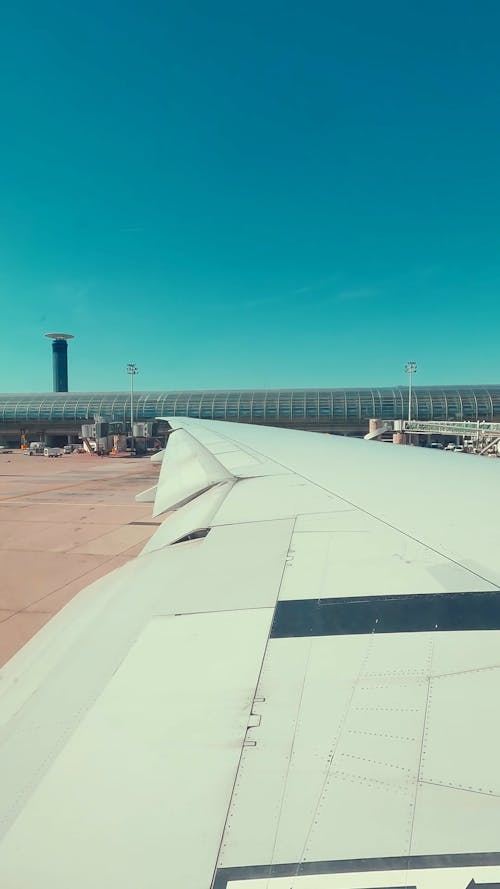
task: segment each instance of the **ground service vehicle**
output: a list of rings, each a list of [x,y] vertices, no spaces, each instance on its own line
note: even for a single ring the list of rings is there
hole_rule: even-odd
[[[45,447],[43,453],[45,457],[59,457],[63,455],[63,452],[61,448],[55,447],[53,448],[49,447]]]
[[[30,443],[29,447],[24,451],[27,455],[32,456],[43,455],[45,446],[44,442],[36,441]]]

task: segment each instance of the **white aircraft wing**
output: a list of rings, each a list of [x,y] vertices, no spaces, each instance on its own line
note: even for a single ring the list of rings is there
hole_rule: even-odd
[[[156,490],[144,494],[164,521],[137,559],[82,591],[2,670],[0,688],[0,888],[13,889],[346,889],[461,889],[500,886],[500,521],[495,501],[500,477],[498,461],[261,427],[175,418]]]

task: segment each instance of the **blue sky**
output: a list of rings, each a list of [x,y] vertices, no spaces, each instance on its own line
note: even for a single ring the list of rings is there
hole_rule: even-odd
[[[70,389],[126,389],[126,362],[139,364],[138,389],[380,385],[406,383],[402,367],[409,358],[418,361],[416,384],[499,382],[500,70],[498,63],[500,5],[496,0],[324,2],[196,2],[181,0],[26,2],[3,11],[0,39],[0,291],[1,297],[0,356],[3,391],[47,391],[52,385],[48,331],[70,331]]]

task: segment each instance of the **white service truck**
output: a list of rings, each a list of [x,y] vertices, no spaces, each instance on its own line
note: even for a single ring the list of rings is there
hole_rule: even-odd
[[[43,453],[45,457],[59,457],[63,455],[63,449],[56,447],[45,447]]]
[[[30,456],[34,456],[43,455],[45,446],[44,442],[39,441],[35,441],[30,443],[28,448],[23,452]]]

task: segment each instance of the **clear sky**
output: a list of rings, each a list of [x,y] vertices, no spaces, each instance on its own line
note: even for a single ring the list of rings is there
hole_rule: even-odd
[[[135,361],[140,369],[138,389],[381,385],[406,383],[402,367],[409,358],[419,363],[415,384],[498,382],[500,350],[500,170],[500,3],[496,0],[309,0],[305,2],[209,0],[29,0],[3,7],[0,37],[0,290],[1,298],[0,355],[3,392],[52,390],[50,343],[42,337],[48,331],[70,332],[70,389],[127,389],[126,362]]]

